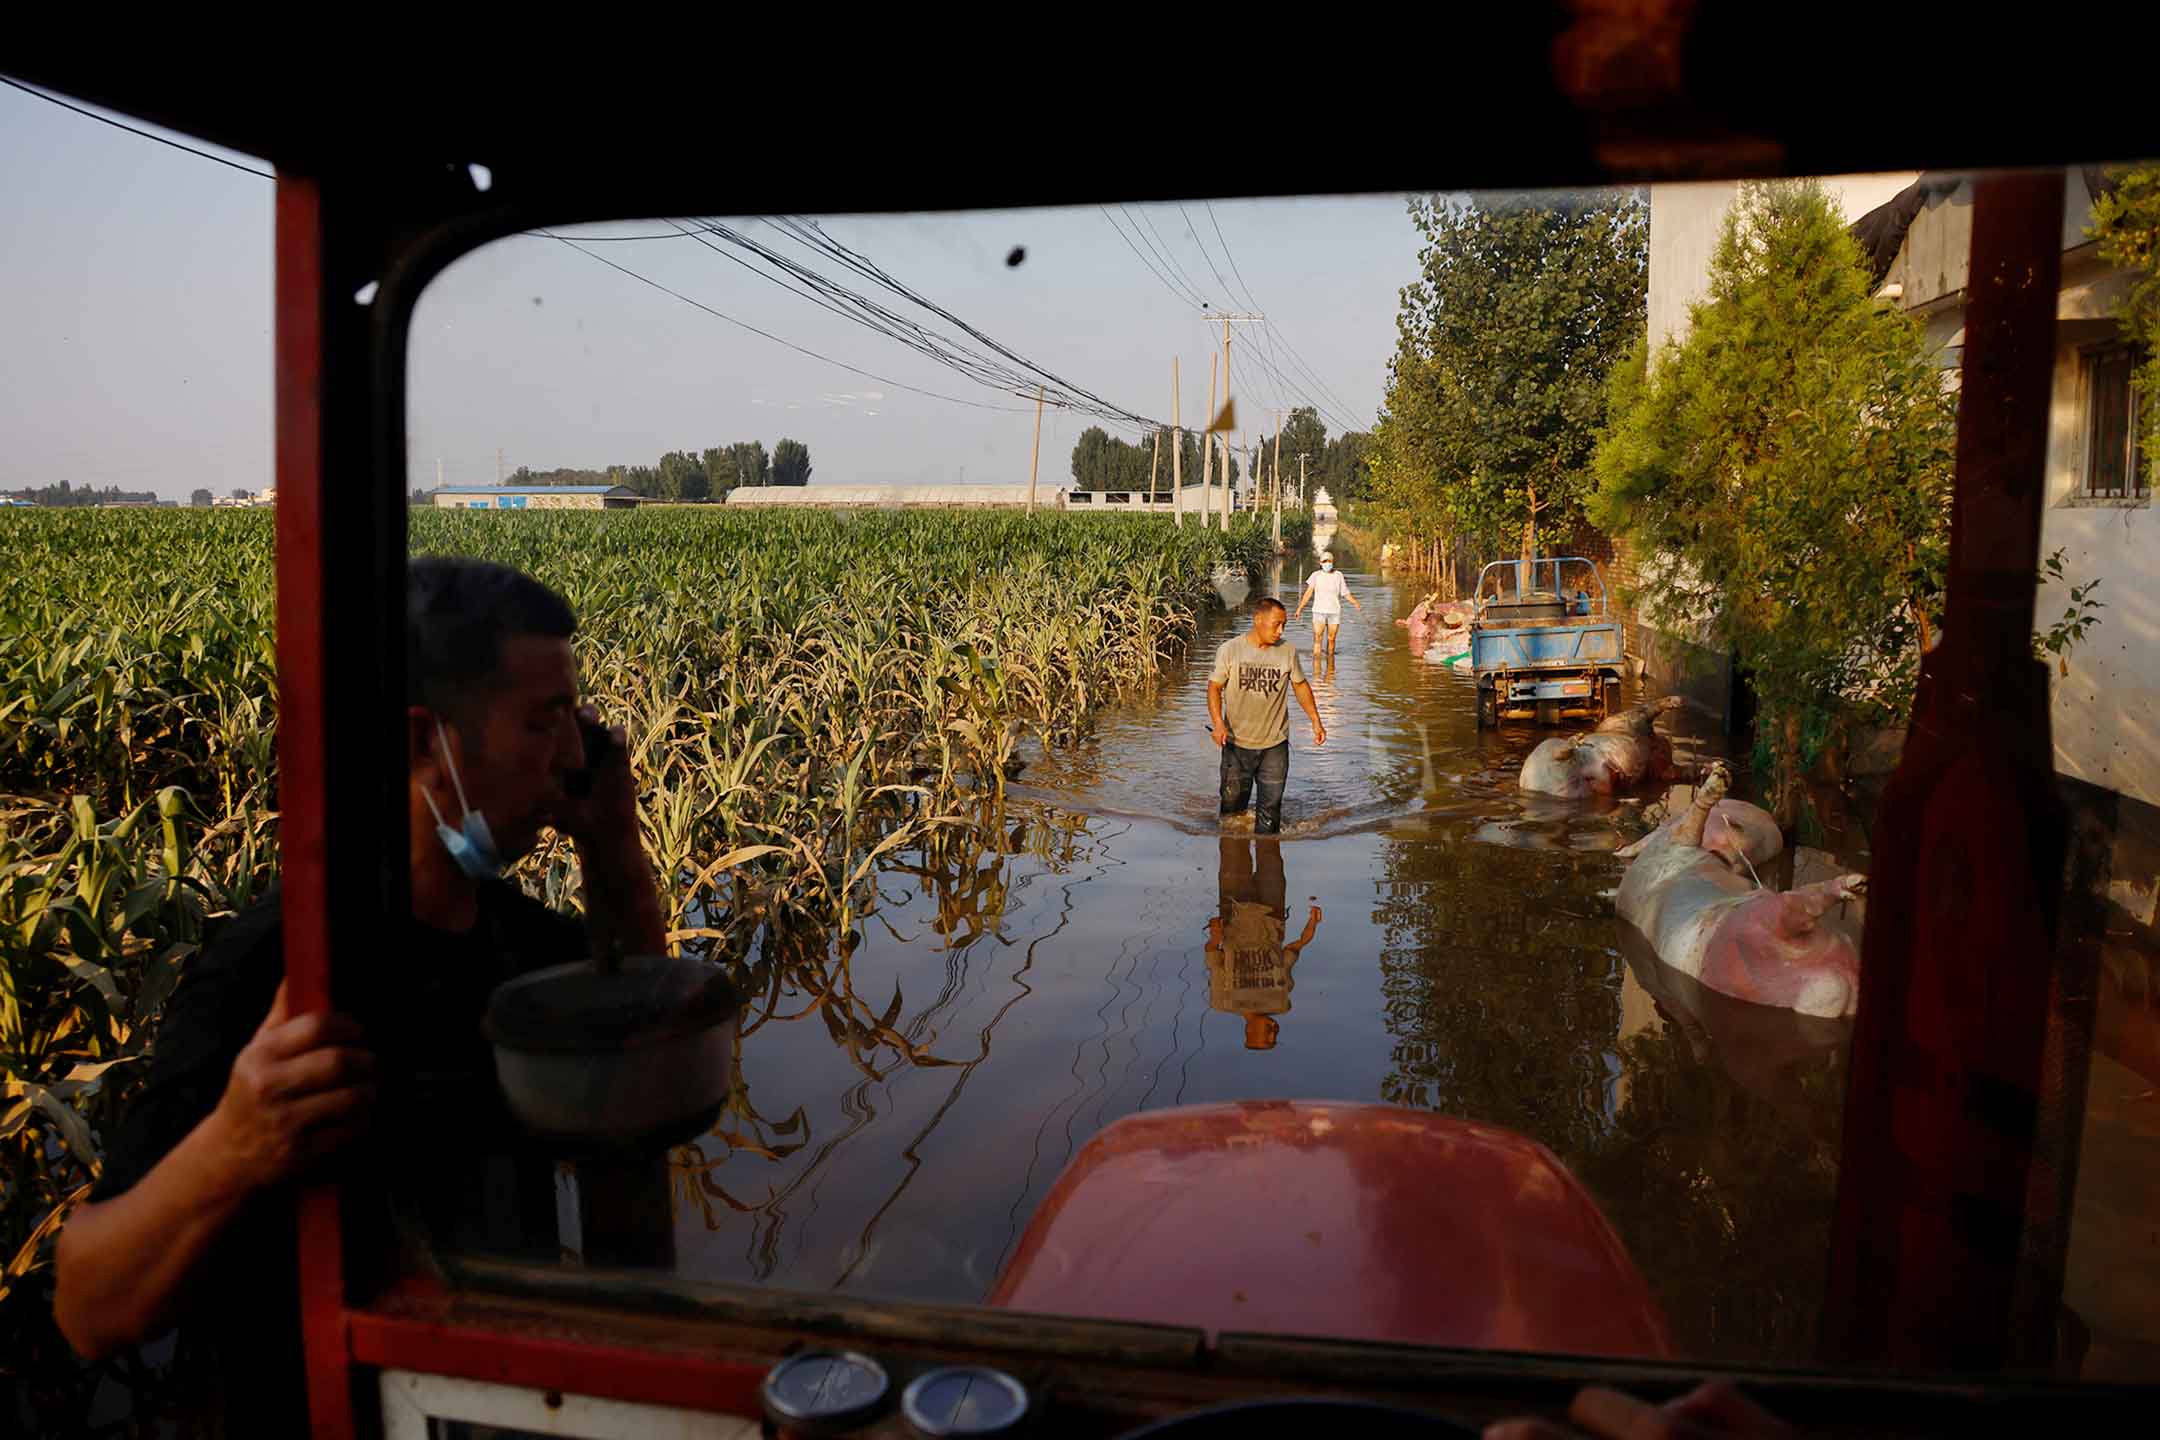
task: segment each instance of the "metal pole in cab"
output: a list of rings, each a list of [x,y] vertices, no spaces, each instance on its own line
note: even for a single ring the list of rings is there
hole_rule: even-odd
[[[1989,175],[1976,180],[1947,603],[1941,644],[1924,658],[1907,743],[1878,813],[1833,1240],[1820,1348],[1827,1364],[1997,1374],[2031,1353],[2033,1254],[2058,1205],[2033,1182],[2051,1170],[2047,1136],[2066,1097],[2049,1080],[2049,1014],[2058,995],[2057,938],[2064,879],[2065,821],[2054,778],[2048,671],[2031,653],[2062,243],[2064,175],[2059,171]],[[2054,1302],[2040,1305],[2051,1333],[2061,1285],[2057,1266]]]

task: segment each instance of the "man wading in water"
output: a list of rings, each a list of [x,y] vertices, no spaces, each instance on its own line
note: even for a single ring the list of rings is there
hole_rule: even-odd
[[[1349,590],[1346,579],[1337,568],[1333,551],[1323,551],[1321,557],[1323,568],[1309,577],[1295,613],[1302,614],[1307,603],[1312,604],[1316,663],[1324,656],[1332,660],[1342,615],[1342,603],[1346,599],[1361,612],[1363,606]]]
[[[1225,817],[1242,813],[1251,799],[1255,806],[1255,834],[1272,835],[1280,832],[1281,804],[1289,770],[1288,697],[1292,689],[1313,727],[1315,746],[1325,745],[1326,735],[1311,688],[1301,670],[1294,648],[1281,642],[1288,615],[1280,600],[1265,597],[1256,603],[1252,630],[1219,646],[1207,691],[1214,742],[1222,747],[1220,813]]]

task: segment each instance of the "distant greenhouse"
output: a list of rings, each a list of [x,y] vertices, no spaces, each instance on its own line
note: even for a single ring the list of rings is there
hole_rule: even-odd
[[[483,486],[452,486],[439,488],[429,493],[428,499],[435,508],[525,510],[587,510],[635,508],[639,497],[629,486],[609,486],[541,486],[527,487]]]

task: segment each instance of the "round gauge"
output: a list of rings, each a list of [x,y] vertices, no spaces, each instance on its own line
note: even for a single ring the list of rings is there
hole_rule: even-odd
[[[1017,1427],[1028,1415],[1028,1392],[1017,1380],[1001,1371],[983,1366],[959,1366],[929,1371],[910,1383],[902,1395],[902,1415],[915,1434],[932,1439],[1002,1435]]]
[[[871,1418],[887,1397],[889,1382],[885,1369],[869,1356],[850,1351],[814,1350],[791,1356],[768,1371],[761,1388],[768,1417],[782,1430],[805,1435],[833,1434]]]

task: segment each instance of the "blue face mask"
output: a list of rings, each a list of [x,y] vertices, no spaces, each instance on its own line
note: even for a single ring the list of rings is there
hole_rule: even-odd
[[[1322,567],[1324,571],[1331,572],[1334,568],[1334,561],[1324,561]]]
[[[452,829],[445,821],[432,796],[423,790],[423,796],[436,821],[437,835],[453,861],[464,874],[476,880],[500,879],[505,867],[484,815],[468,806],[455,761],[450,752],[440,718],[436,722],[438,745],[457,794],[462,813],[460,829]]]

